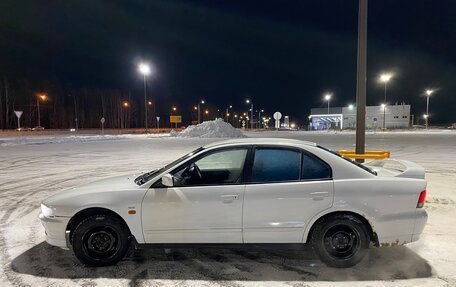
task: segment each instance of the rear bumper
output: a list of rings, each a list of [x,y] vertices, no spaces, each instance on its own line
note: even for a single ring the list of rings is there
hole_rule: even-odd
[[[420,236],[422,232],[423,231],[428,219],[428,215],[424,208],[418,208],[416,211],[416,215],[415,224],[412,236],[411,241],[412,242],[419,240]]]
[[[43,226],[45,229],[46,238],[46,242],[51,245],[63,248],[64,249],[68,249],[69,247],[67,244],[65,232],[68,223],[70,219],[69,217],[51,217],[53,218],[46,217],[42,214],[40,214],[39,217]]]

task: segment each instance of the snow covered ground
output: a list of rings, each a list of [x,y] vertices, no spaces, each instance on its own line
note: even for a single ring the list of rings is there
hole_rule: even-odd
[[[158,249],[130,253],[127,258],[114,267],[90,268],[81,265],[70,252],[49,246],[44,242],[44,231],[37,217],[41,200],[63,189],[69,188],[101,178],[156,168],[197,147],[218,140],[205,138],[178,138],[140,135],[90,138],[61,136],[37,139],[24,138],[20,140],[0,138],[0,286],[201,286],[433,286],[456,286],[456,176],[456,132],[390,132],[367,135],[367,149],[390,149],[393,157],[412,160],[424,166],[427,171],[429,201],[426,205],[429,213],[429,220],[421,240],[411,245],[387,249],[372,249],[363,262],[353,268],[340,270],[326,267],[306,248],[298,250],[285,250],[201,249]],[[312,132],[246,132],[249,137],[285,137],[313,141],[333,149],[353,149],[354,133]]]

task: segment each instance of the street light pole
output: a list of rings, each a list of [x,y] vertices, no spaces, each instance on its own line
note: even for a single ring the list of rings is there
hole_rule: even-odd
[[[147,134],[148,126],[148,115],[147,102],[147,98],[146,81],[146,75],[144,72],[143,76],[144,80],[144,98],[145,114],[145,131]]]
[[[433,92],[433,90],[426,90],[426,98],[427,96],[426,105],[426,118],[425,116],[426,124],[426,129],[428,129],[428,125],[429,111],[429,99],[431,95]]]
[[[386,104],[382,104],[381,106],[383,109],[383,129],[385,129],[386,121]]]
[[[205,102],[206,101],[202,100],[198,103],[197,109],[198,115],[198,124],[201,123],[201,115],[200,108],[200,104],[205,104]]]
[[[331,94],[326,94],[324,98],[327,102],[327,108],[328,122],[330,121],[329,117],[330,111],[330,104]],[[328,131],[330,126],[330,124],[328,127]]]
[[[40,121],[40,110],[39,97],[37,97],[37,104],[38,118],[38,127],[39,127],[41,126]]]
[[[387,95],[387,84],[391,78],[393,76],[390,74],[382,74],[380,77],[380,81],[383,82],[384,82],[384,104],[383,102],[384,108],[383,106],[384,111],[383,126],[383,130],[387,129],[386,128],[385,113],[387,102],[386,103]]]
[[[151,69],[149,65],[146,63],[140,63],[138,68],[140,73],[143,74],[144,84],[144,100],[145,118],[145,133],[149,132],[148,131],[148,127],[147,112],[148,111],[147,106],[147,99],[146,80],[146,76],[150,74],[151,73]]]
[[[37,96],[37,104],[38,120],[38,127],[41,127],[40,116],[40,99],[44,101],[47,98],[45,94],[40,94],[38,95]]]
[[[74,117],[75,125],[75,129],[78,130],[78,122],[77,111],[76,96],[71,94],[67,95],[70,97],[73,97],[74,105]]]
[[[252,104],[250,105],[251,117],[250,121],[251,123],[251,128],[253,131],[254,126],[253,128],[254,122],[254,112],[253,108],[254,110],[253,102],[249,99],[246,100],[247,105],[248,103]]]

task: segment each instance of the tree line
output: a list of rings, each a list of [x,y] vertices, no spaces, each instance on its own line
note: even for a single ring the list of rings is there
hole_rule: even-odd
[[[41,126],[50,129],[85,128],[101,128],[101,118],[105,119],[104,128],[137,128],[144,127],[144,102],[133,97],[131,92],[127,92],[116,89],[84,88],[69,89],[57,84],[48,82],[33,82],[26,79],[14,79],[3,76],[0,80],[0,129],[17,129],[17,118],[13,111],[23,111],[20,121],[21,128],[32,128],[38,125],[38,115],[40,115]],[[152,104],[148,109],[148,127],[156,127],[155,112]]]

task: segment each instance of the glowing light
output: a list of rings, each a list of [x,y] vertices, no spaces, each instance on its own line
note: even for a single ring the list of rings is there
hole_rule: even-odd
[[[429,89],[427,90],[426,91],[426,95],[429,96],[435,91]]]
[[[355,107],[353,106],[355,105],[351,104],[347,107],[351,110]]]
[[[138,67],[139,72],[144,75],[148,75],[151,74],[151,70],[150,66],[146,63],[140,63]]]
[[[386,73],[387,74],[382,74],[380,77],[380,81],[383,82],[387,82],[392,78],[392,74]]]
[[[127,102],[123,102],[123,106],[126,107],[130,106],[129,105],[129,103]]]
[[[148,101],[148,105],[152,105],[152,101]]]
[[[328,101],[331,99],[331,94],[326,94],[324,97],[325,100]]]

